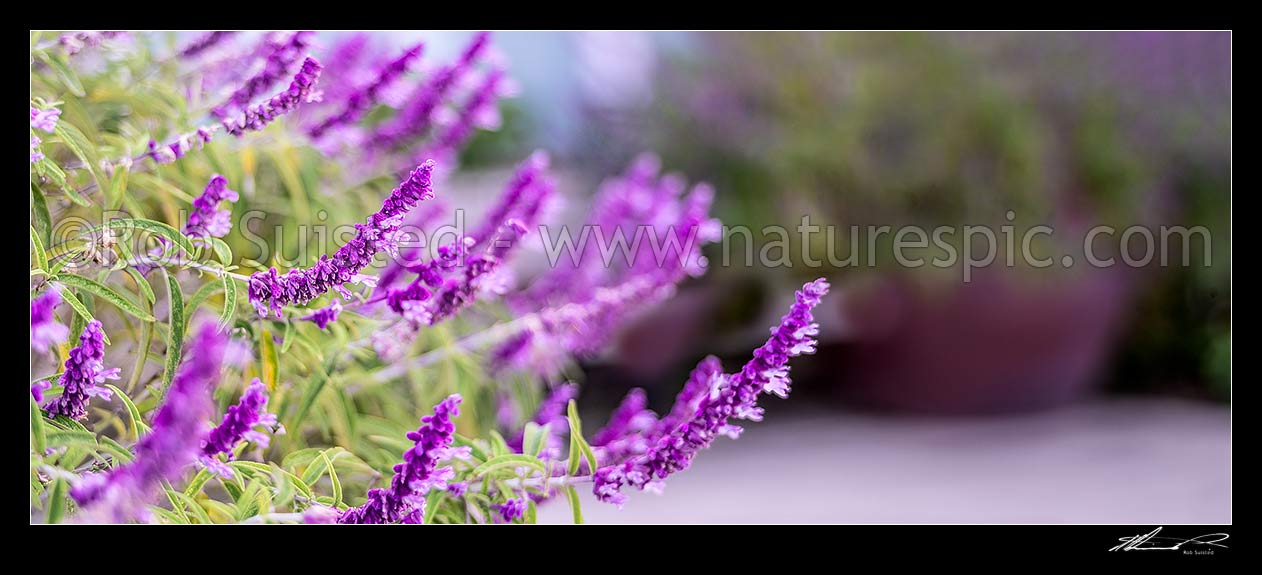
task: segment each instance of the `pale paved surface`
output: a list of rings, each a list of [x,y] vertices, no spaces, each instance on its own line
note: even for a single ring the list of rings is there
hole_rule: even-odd
[[[1230,414],[1225,406],[1168,400],[1102,400],[1040,414],[976,419],[927,419],[824,412],[746,426],[746,434],[737,442],[724,438],[694,461],[693,467],[672,478],[662,495],[635,492],[623,510],[594,501],[588,485],[581,489],[587,523],[1117,523],[1156,524],[1232,522]],[[569,509],[562,498],[539,509],[541,523],[570,522]]]

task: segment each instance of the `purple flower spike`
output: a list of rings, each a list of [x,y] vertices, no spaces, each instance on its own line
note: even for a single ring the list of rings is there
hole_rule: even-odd
[[[393,119],[384,123],[368,138],[367,142],[371,147],[388,149],[401,146],[411,139],[425,137],[432,126],[435,113],[461,79],[472,70],[475,63],[489,45],[489,33],[481,32],[476,34],[457,61],[436,71],[418,93],[409,99],[408,105]]]
[[[300,31],[291,34],[287,40],[277,43],[268,56],[262,69],[231,94],[227,100],[212,110],[212,114],[221,120],[227,119],[233,110],[243,108],[283,77],[290,73],[294,63],[304,54],[311,42],[314,32]]]
[[[266,102],[247,108],[244,112],[233,117],[223,117],[222,126],[227,132],[236,136],[242,136],[245,132],[262,130],[272,121],[296,108],[300,104],[313,101],[317,96],[314,87],[321,74],[323,67],[315,58],[307,57],[291,83],[288,89],[275,95]]]
[[[782,397],[789,391],[788,362],[790,357],[814,352],[818,325],[813,321],[812,310],[828,291],[829,285],[823,278],[804,285],[796,295],[796,302],[777,327],[773,328],[771,338],[753,353],[753,359],[735,374],[729,375],[713,372],[710,378],[710,392],[702,397],[693,415],[659,439],[643,454],[621,463],[601,467],[595,474],[593,491],[598,499],[621,506],[627,498],[620,489],[627,484],[642,489],[688,467],[697,453],[706,448],[720,435],[736,438],[742,429],[728,422],[732,418],[761,421],[762,409],[757,406],[757,398],[763,393],[774,393]]]
[[[383,92],[408,71],[420,57],[423,49],[423,44],[418,44],[405,51],[403,55],[385,64],[372,81],[347,96],[345,105],[341,111],[327,118],[309,130],[309,135],[315,139],[321,138],[331,129],[356,122],[381,98]]]
[[[61,303],[60,288],[54,284],[42,294],[31,301],[31,348],[50,351],[68,339],[69,329],[64,325],[56,321],[54,310]]]
[[[435,406],[433,414],[424,416],[420,428],[407,434],[408,439],[415,442],[415,446],[404,453],[403,462],[393,467],[396,473],[388,488],[369,490],[366,501],[362,506],[349,509],[341,514],[337,523],[348,524],[421,523],[425,512],[426,494],[433,488],[444,489],[455,474],[451,467],[438,467],[439,462],[460,455],[450,447],[454,439],[455,426],[452,420],[459,412],[460,394],[453,394]]]
[[[112,399],[112,390],[99,386],[109,379],[119,379],[119,368],[105,369],[103,364],[104,350],[104,336],[100,321],[92,320],[87,325],[80,336],[80,344],[71,350],[65,364],[65,370],[58,383],[65,389],[62,394],[44,406],[50,415],[63,415],[74,420],[80,420],[86,417],[86,408],[91,397],[97,396],[107,400]]]
[[[211,31],[200,36],[191,41],[183,48],[179,52],[179,56],[186,59],[194,57],[218,45],[238,33],[235,31]]]
[[[380,210],[369,217],[366,224],[356,224],[357,236],[336,251],[332,258],[325,255],[309,269],[293,269],[281,276],[275,268],[251,275],[248,292],[249,299],[259,314],[264,316],[271,312],[279,318],[285,305],[306,303],[335,288],[348,300],[352,295],[343,285],[349,282],[363,282],[365,277],[358,274],[378,252],[396,253],[395,243],[402,216],[419,202],[433,198],[432,179],[434,164],[432,160],[422,164],[385,199]]]
[[[276,427],[277,423],[276,415],[265,411],[268,400],[267,386],[255,377],[237,404],[229,407],[220,424],[211,431],[202,442],[200,461],[206,467],[225,477],[232,478],[232,470],[216,458],[219,453],[227,453],[230,460],[237,444],[243,439],[251,441],[265,449],[270,443],[269,435],[253,429],[258,426]]]
[[[53,133],[60,116],[61,110],[54,108],[46,110],[41,110],[32,106],[30,110],[31,117],[30,122],[31,127],[42,130],[47,133]]]
[[[132,461],[108,471],[84,476],[69,492],[88,519],[105,522],[123,522],[134,519],[144,521],[150,519],[146,504],[159,489],[162,481],[176,481],[187,467],[197,460],[207,420],[212,414],[211,392],[218,380],[228,343],[226,336],[219,334],[213,321],[202,321],[187,349],[186,360],[172,382],[164,403],[154,419],[151,432],[143,437],[134,449],[135,457]]]
[[[500,517],[504,522],[509,523],[524,516],[527,505],[524,498],[518,498],[514,499],[509,499],[502,504],[493,505],[492,507],[499,512]]]
[[[225,237],[231,228],[231,210],[218,210],[219,205],[222,201],[235,202],[240,198],[237,192],[227,189],[228,182],[222,175],[214,174],[203,192],[193,203],[194,210],[190,215],[183,232],[190,237]]]

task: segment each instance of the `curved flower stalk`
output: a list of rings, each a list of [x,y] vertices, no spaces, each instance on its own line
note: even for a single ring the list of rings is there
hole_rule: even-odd
[[[45,157],[39,147],[41,139],[34,134],[33,130],[38,129],[50,134],[54,132],[61,110],[56,108],[52,108],[44,110],[31,106],[30,111],[31,116],[30,123],[32,130],[30,144],[31,150],[30,163],[34,164]]]
[[[108,471],[83,477],[69,492],[89,520],[119,522],[133,520],[148,521],[151,516],[145,506],[159,489],[161,482],[177,479],[188,466],[197,460],[207,420],[212,414],[211,392],[218,380],[228,344],[227,337],[218,333],[214,321],[205,321],[199,326],[188,347],[187,359],[174,378],[165,401],[154,420],[151,432],[144,436],[134,449],[135,457],[132,461]]]
[[[61,303],[60,287],[53,283],[44,293],[31,300],[30,307],[31,349],[51,351],[68,339],[70,329],[57,321],[54,313],[55,307]],[[45,390],[51,384],[46,381],[42,381]],[[37,402],[42,400],[42,395],[36,395]]]
[[[271,440],[267,434],[253,429],[259,426],[274,428],[278,426],[276,415],[265,411],[268,400],[267,386],[255,377],[237,404],[229,407],[220,424],[209,432],[202,443],[199,461],[204,467],[226,478],[234,477],[231,468],[218,459],[217,454],[225,453],[230,461],[236,446],[241,440],[248,440],[265,449]]]
[[[283,77],[289,74],[295,62],[303,56],[310,44],[314,33],[309,31],[298,31],[290,34],[288,38],[275,44],[261,70],[238,87],[224,102],[212,109],[211,114],[221,120],[226,120],[233,111],[244,107]]]
[[[490,36],[488,32],[480,32],[473,37],[456,61],[435,71],[429,80],[422,85],[417,94],[408,99],[408,104],[393,118],[377,127],[366,139],[366,144],[377,149],[389,149],[404,145],[407,141],[425,137],[431,127],[436,112],[462,78],[471,71],[478,60],[486,50],[489,44]]]
[[[349,94],[345,99],[345,103],[340,111],[328,117],[308,130],[308,134],[315,139],[321,138],[332,128],[357,122],[372,106],[376,104],[384,91],[405,74],[420,58],[424,44],[416,44],[397,58],[383,65],[373,79],[365,85]]]
[[[178,51],[179,58],[188,59],[193,58],[217,46],[237,34],[237,31],[212,31],[201,35],[191,41]]]
[[[356,224],[356,237],[337,250],[331,259],[326,255],[309,269],[294,269],[281,276],[274,267],[265,272],[257,272],[250,277],[248,295],[258,314],[265,316],[270,310],[279,318],[285,305],[307,303],[331,289],[337,289],[348,301],[352,294],[342,285],[348,282],[363,282],[366,277],[358,274],[380,250],[395,253],[395,237],[403,215],[419,202],[433,198],[431,178],[435,163],[431,160],[420,165],[384,201],[381,209],[369,217],[366,224]]]
[[[221,123],[201,127],[191,132],[181,135],[169,144],[160,145],[155,141],[149,141],[149,151],[141,157],[147,157],[160,164],[172,163],[194,149],[199,149],[212,140],[217,132],[222,130],[239,137],[248,132],[261,130],[278,117],[291,111],[301,104],[312,100],[316,95],[314,88],[323,68],[317,60],[308,56],[286,90],[278,93],[267,101],[248,108],[237,116],[224,118]],[[118,163],[129,165],[134,159],[126,158]]]
[[[702,397],[696,410],[691,416],[658,440],[645,453],[618,464],[601,467],[594,475],[594,494],[602,501],[622,505],[627,497],[620,491],[626,484],[641,489],[674,473],[687,468],[697,453],[706,448],[720,435],[738,437],[742,428],[730,423],[731,418],[761,421],[763,411],[757,405],[758,395],[768,392],[785,398],[789,390],[788,361],[791,357],[815,352],[817,329],[811,311],[828,291],[829,283],[821,279],[804,285],[796,295],[796,301],[777,327],[772,328],[771,338],[762,346],[754,351],[753,358],[739,372],[729,375],[715,373],[710,377],[710,393]]]
[[[64,365],[65,369],[58,383],[63,387],[63,393],[44,406],[50,415],[63,415],[74,420],[80,420],[86,417],[86,408],[91,397],[100,397],[107,400],[112,399],[112,391],[99,385],[110,379],[119,379],[119,368],[106,369],[103,362],[104,354],[104,336],[101,323],[93,319],[85,327],[80,337],[80,344],[71,351]],[[38,399],[42,395],[33,388],[32,392]]]
[[[433,488],[443,489],[454,476],[454,471],[450,466],[438,467],[441,461],[464,456],[464,451],[451,448],[456,428],[451,420],[459,414],[460,394],[453,394],[435,406],[432,415],[426,415],[421,420],[422,424],[416,431],[407,433],[407,438],[415,442],[415,446],[404,453],[402,463],[395,465],[390,488],[369,490],[366,502],[361,506],[345,510],[336,521],[343,524],[422,523],[426,504],[425,496]]]

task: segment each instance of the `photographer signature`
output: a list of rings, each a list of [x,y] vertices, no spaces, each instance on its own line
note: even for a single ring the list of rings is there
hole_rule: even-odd
[[[1175,551],[1180,550],[1182,546],[1190,544],[1226,548],[1228,546],[1219,544],[1230,536],[1225,533],[1218,533],[1208,534],[1186,539],[1180,539],[1172,537],[1162,537],[1156,536],[1163,528],[1159,527],[1146,534],[1119,538],[1120,544],[1110,549],[1110,551],[1157,550],[1168,551]]]

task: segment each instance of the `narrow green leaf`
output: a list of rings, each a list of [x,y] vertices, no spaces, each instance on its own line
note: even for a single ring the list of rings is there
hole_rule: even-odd
[[[40,188],[35,182],[31,182],[32,207],[34,212],[35,226],[38,233],[44,245],[48,245],[51,238],[51,219],[45,196]]]
[[[138,440],[143,434],[148,433],[150,429],[144,422],[139,411],[134,403],[127,394],[117,387],[111,384],[106,384],[123,403],[129,415],[133,435]]]
[[[33,246],[35,257],[35,262],[38,269],[45,270],[49,269],[48,262],[43,243],[33,224],[30,228],[30,235]]]
[[[584,522],[579,497],[576,489],[572,486],[567,485],[564,489],[572,512],[574,524],[583,524]]]
[[[55,133],[61,140],[82,162],[93,178],[98,188],[106,189],[101,180],[94,147],[80,130],[68,121],[62,120],[55,125]]]
[[[470,474],[475,477],[480,477],[494,471],[507,468],[528,467],[536,470],[546,475],[547,470],[544,465],[537,457],[519,454],[506,454],[504,455],[496,456],[475,468]]]
[[[332,462],[328,458],[326,452],[321,452],[321,457],[324,461],[331,481],[333,492],[334,505],[341,504],[343,495],[342,486]]]
[[[295,330],[294,323],[286,320],[285,329],[282,336],[282,344],[279,353],[282,355],[286,354],[294,342],[295,336]]]
[[[121,218],[111,220],[102,226],[95,227],[88,231],[94,232],[101,229],[122,230],[130,231],[135,230],[148,232],[161,237],[174,244],[189,254],[196,254],[198,251],[188,239],[188,238],[171,226],[165,223],[142,218]],[[118,241],[127,241],[130,236],[125,236]]]
[[[80,318],[81,317],[85,322],[89,322],[94,319],[93,315],[89,312],[82,302],[69,290],[62,290],[61,294],[61,298],[73,308]]]
[[[156,295],[148,281],[139,271],[132,267],[125,267],[126,271],[134,281],[138,289],[151,306],[156,302]]]
[[[189,314],[194,313],[210,296],[223,287],[223,284],[219,282],[210,282],[202,285],[194,295],[186,301],[185,308]]]
[[[203,467],[198,472],[185,488],[184,494],[191,498],[201,491],[207,482],[213,478],[213,474],[208,469]]]
[[[221,278],[224,289],[225,297],[224,308],[220,317],[217,329],[221,331],[230,324],[236,308],[238,294],[235,280],[225,274]]]
[[[569,476],[577,473],[580,467],[579,454],[587,458],[590,470],[594,472],[598,467],[598,463],[593,451],[582,435],[581,421],[578,415],[575,401],[570,399],[567,409],[567,413],[570,429],[570,457],[567,469]]]
[[[87,95],[82,85],[74,71],[59,55],[53,54],[48,51],[36,51],[36,56],[53,70],[57,75],[62,84],[74,95],[81,98]]]
[[[66,502],[67,484],[64,479],[59,478],[55,480],[49,496],[46,513],[47,523],[52,524],[60,523],[66,510]]]
[[[212,237],[210,238],[214,252],[221,262],[226,266],[230,265],[232,261],[232,251],[228,244],[221,239]]]
[[[126,189],[127,185],[129,169],[124,165],[114,167],[106,197],[107,201],[107,206],[112,210],[118,209],[122,204],[122,199]]]
[[[544,425],[542,426],[532,421],[526,424],[523,434],[523,448],[522,453],[527,455],[538,456],[546,446],[547,439],[551,431],[550,425]]]
[[[182,293],[177,280],[173,275],[167,274],[169,307],[169,331],[167,344],[165,368],[163,374],[161,390],[159,394],[160,398],[164,397],[180,364],[185,326],[185,318]]]
[[[30,421],[33,446],[36,453],[42,456],[47,446],[45,431],[44,417],[40,409],[33,396],[30,396]]]
[[[116,307],[144,321],[155,321],[154,317],[143,310],[138,305],[116,291],[93,280],[73,274],[58,275],[58,281],[70,286],[89,292],[107,301]]]

